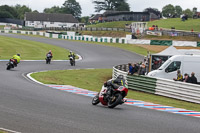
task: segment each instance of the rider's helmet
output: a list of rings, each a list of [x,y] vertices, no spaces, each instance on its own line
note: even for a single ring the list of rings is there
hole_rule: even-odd
[[[20,56],[19,52],[17,55],[18,56]]]
[[[122,80],[123,78],[124,80],[124,76],[122,75],[118,75],[117,78],[118,79]]]

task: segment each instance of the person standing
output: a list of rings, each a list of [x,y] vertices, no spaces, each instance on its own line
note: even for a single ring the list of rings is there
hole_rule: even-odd
[[[191,74],[190,80],[191,78],[191,83],[196,84],[197,84],[197,78],[195,77],[195,73],[193,71]]]
[[[177,70],[177,78],[173,78],[173,80],[178,81],[183,81],[183,77],[180,71],[181,70]]]

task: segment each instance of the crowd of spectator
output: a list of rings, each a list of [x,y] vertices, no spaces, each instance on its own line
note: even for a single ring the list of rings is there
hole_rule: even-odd
[[[139,63],[128,63],[129,70],[128,74],[131,75],[136,74],[141,75],[145,75],[148,71],[148,62],[145,58],[144,61]]]
[[[172,80],[186,82],[187,83],[198,84],[197,79],[195,76],[195,74],[196,73],[192,72],[190,77],[189,74],[185,73],[183,78],[183,76],[180,71],[181,70],[177,70],[177,77]]]

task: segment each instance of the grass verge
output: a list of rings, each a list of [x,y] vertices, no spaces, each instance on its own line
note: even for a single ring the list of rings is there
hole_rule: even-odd
[[[31,74],[31,76],[37,80],[46,84],[68,85],[70,85],[86,89],[93,91],[99,92],[103,83],[106,81],[111,78],[112,73],[112,69],[102,69],[88,70],[82,69],[84,70],[58,70],[54,71],[42,72]],[[137,91],[129,90],[127,98],[128,98],[145,101],[148,102],[152,102],[156,104],[159,104],[171,106],[179,108],[182,108],[190,110],[200,111],[200,105],[192,103],[174,99],[169,98],[155,95]]]
[[[53,54],[53,59],[56,60],[64,60],[68,59],[67,56],[69,53],[69,51],[63,48],[62,48],[52,45],[38,42],[25,40],[21,39],[12,38],[8,37],[0,36],[0,59],[9,59],[15,54],[20,53],[21,55],[22,60],[44,60],[45,56],[46,58],[46,53],[50,50],[52,50]]]

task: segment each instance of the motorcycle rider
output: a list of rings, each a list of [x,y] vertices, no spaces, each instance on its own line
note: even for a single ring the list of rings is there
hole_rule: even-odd
[[[53,56],[52,51],[50,49],[49,51],[46,55],[46,57],[51,59]]]
[[[15,55],[13,55],[12,59],[14,59],[15,60],[14,65],[16,68],[17,66],[17,64],[20,63],[21,57],[20,59],[20,54],[19,53]]]
[[[75,55],[71,50],[68,56],[69,58],[72,57],[74,61],[75,59]]]
[[[104,87],[107,87],[107,97],[110,97],[112,93],[112,90],[115,89],[119,88],[121,86],[125,86],[126,88],[126,83],[123,75],[119,75],[118,77],[117,75],[117,78],[113,80],[108,80],[105,84],[104,82]]]

